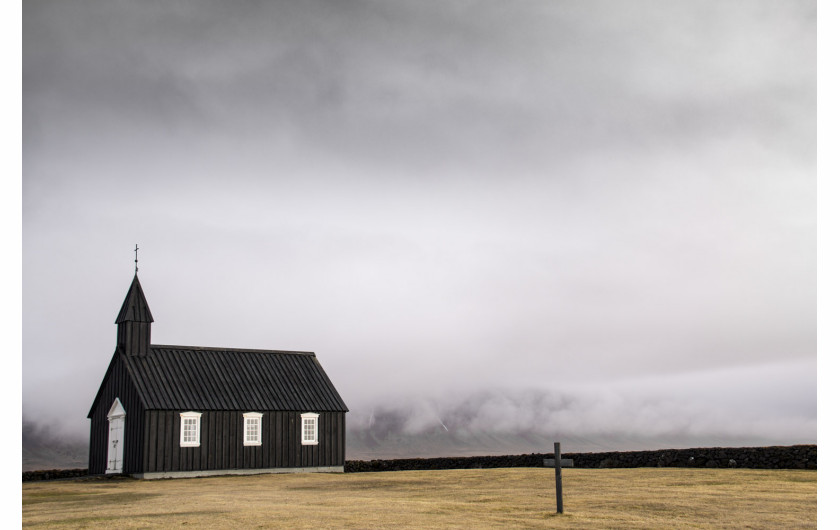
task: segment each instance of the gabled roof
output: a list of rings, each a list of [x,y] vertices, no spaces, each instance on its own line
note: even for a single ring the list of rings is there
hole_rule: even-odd
[[[140,322],[152,322],[154,321],[137,275],[135,274],[125,299],[115,322],[117,324],[127,321]]]
[[[348,409],[313,353],[269,350],[247,350],[227,348],[210,348],[183,346],[151,345],[150,353],[142,356],[130,356],[120,355],[147,409],[162,410],[319,411],[347,411]]]

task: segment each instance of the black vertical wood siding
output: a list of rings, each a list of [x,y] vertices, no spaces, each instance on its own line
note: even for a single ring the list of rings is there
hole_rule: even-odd
[[[200,447],[180,447],[180,411],[145,411],[145,420],[149,435],[143,438],[143,472],[190,471],[229,469],[286,468],[326,466],[343,466],[345,457],[345,412],[319,412],[318,445],[301,445],[301,412],[267,411],[197,411],[202,413],[200,427]],[[245,446],[243,440],[244,421],[242,415],[247,412],[263,412],[262,425],[262,446]]]
[[[104,474],[107,466],[109,426],[107,415],[115,399],[119,398],[126,412],[124,438],[123,472],[128,473],[139,473],[144,468],[143,457],[145,442],[144,426],[145,418],[142,403],[126,369],[120,353],[115,353],[105,377],[91,414],[91,432],[89,452],[89,469],[91,474]]]
[[[143,355],[148,354],[150,350],[151,330],[151,323],[147,322],[137,322],[128,321],[118,324],[117,345],[126,355]]]

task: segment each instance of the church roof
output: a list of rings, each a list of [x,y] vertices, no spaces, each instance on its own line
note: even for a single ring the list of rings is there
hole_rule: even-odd
[[[117,324],[127,321],[142,322],[153,322],[154,320],[145,297],[137,275],[135,273],[134,277],[115,322]]]
[[[313,353],[269,350],[249,350],[226,348],[209,348],[185,346],[151,345],[150,353],[140,356],[120,355],[146,408],[156,410],[319,411],[347,411],[348,409]]]

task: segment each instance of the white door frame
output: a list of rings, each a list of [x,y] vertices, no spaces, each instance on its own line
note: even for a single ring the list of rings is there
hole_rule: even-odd
[[[116,398],[108,414],[109,428],[106,468],[105,474],[122,473],[123,471],[125,421],[126,412],[118,398]]]

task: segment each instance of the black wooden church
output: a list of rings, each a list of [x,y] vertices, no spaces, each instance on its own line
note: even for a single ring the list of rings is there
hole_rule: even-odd
[[[136,273],[117,317],[117,347],[88,415],[91,422],[89,469],[90,474],[123,473],[142,478],[184,477],[207,475],[313,471],[318,472],[342,472],[345,458],[345,414],[348,409],[313,353],[308,352],[160,345],[150,344],[152,316]]]

